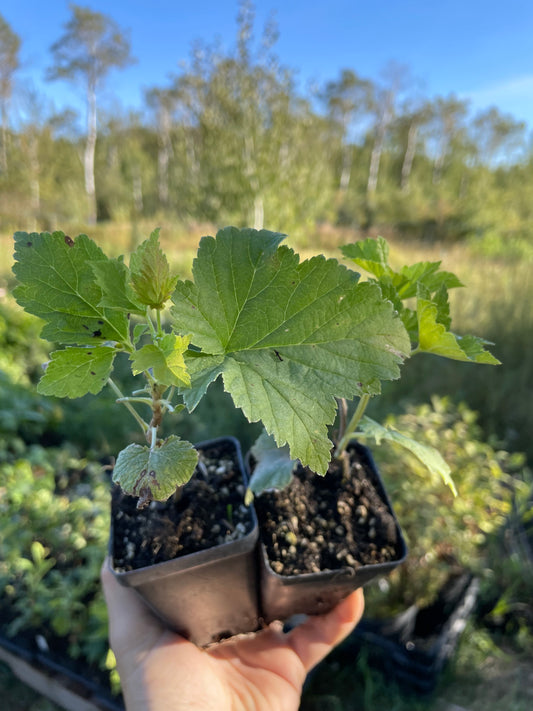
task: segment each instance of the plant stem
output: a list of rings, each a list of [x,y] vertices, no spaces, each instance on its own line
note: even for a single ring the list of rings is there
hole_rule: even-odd
[[[117,402],[125,403],[128,402],[132,403],[133,402],[144,403],[150,406],[152,405],[152,401],[150,398],[146,397],[142,397],[126,396],[127,397],[117,399]]]
[[[157,333],[154,327],[150,314],[150,308],[148,305],[146,308],[146,321],[150,331],[153,340],[157,339]]]
[[[140,416],[130,403],[124,396],[114,381],[110,378],[108,378],[108,383],[112,389],[118,397],[118,400],[124,404],[140,426],[144,434],[146,435],[150,427],[147,424]]]
[[[347,410],[347,403],[346,398],[337,398],[337,403],[339,415],[339,421],[338,436],[339,440],[343,437],[345,430],[346,426]]]
[[[161,321],[161,310],[157,308],[156,312],[157,326],[157,334],[159,337],[163,336],[163,331]]]
[[[350,440],[358,425],[365,411],[371,396],[368,394],[363,394],[360,399],[357,407],[344,433],[337,446],[335,453],[335,457],[339,457],[342,453]]]

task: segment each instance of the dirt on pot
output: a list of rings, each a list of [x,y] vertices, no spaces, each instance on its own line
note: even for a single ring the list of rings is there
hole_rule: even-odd
[[[235,460],[235,449],[225,441],[203,448],[199,447],[199,464],[191,481],[166,502],[153,502],[144,509],[137,509],[137,498],[125,495],[117,486],[113,491],[112,503],[114,570],[129,571],[169,560],[241,538],[252,530],[253,522],[250,510],[243,504],[245,488],[238,465]]]
[[[397,560],[402,554],[402,544],[399,538],[396,522],[387,503],[379,493],[374,473],[362,453],[352,448],[346,453],[349,460],[349,473],[347,477],[342,461],[333,459],[326,477],[320,477],[299,465],[291,483],[285,490],[264,492],[255,502],[262,542],[265,546],[270,564],[275,573],[286,576],[340,569],[347,566],[354,568]]]

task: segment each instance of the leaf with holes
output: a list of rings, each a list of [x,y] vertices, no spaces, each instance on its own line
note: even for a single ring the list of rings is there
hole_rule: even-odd
[[[62,232],[46,233],[34,233],[16,232],[15,237],[15,261],[13,271],[19,283],[13,293],[19,304],[27,311],[44,320],[45,324],[41,334],[44,339],[64,344],[93,345],[107,341],[125,343],[129,338],[127,314],[100,305],[102,292],[91,265],[110,262],[99,247],[85,235],[79,235],[74,241]]]
[[[96,346],[92,348],[76,347],[70,347],[63,350],[53,352],[45,372],[38,385],[38,392],[45,395],[59,397],[78,398],[88,393],[97,394],[104,387],[110,375],[116,351],[114,348],[106,346]]]
[[[118,483],[125,493],[140,497],[140,506],[146,505],[150,500],[164,501],[175,492],[176,488],[187,483],[193,475],[198,459],[197,452],[191,444],[172,434],[153,448],[136,444],[131,444],[119,453],[113,472],[113,482]]]

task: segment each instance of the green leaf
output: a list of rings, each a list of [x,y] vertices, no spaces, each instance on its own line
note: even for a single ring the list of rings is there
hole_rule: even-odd
[[[222,373],[224,357],[223,355],[210,356],[197,351],[189,350],[185,355],[185,360],[187,371],[191,379],[190,387],[187,389],[181,389],[180,392],[186,405],[190,412],[194,410],[206,392],[210,384]]]
[[[437,320],[440,324],[444,325],[447,330],[449,330],[451,326],[450,308],[449,304],[448,291],[447,287],[443,284],[437,291],[431,300],[433,304],[437,307]]]
[[[131,256],[130,261],[130,270],[133,287],[140,302],[152,308],[160,310],[170,298],[177,282],[177,277],[171,277],[168,262],[159,245],[159,229],[155,229],[149,239],[143,242]]]
[[[428,469],[433,474],[439,475],[446,485],[450,487],[455,496],[457,494],[449,466],[445,461],[439,451],[431,446],[419,442],[389,427],[384,427],[367,416],[364,416],[358,426],[357,437],[361,435],[374,438],[378,447],[383,440],[393,442],[408,450],[416,456]]]
[[[393,273],[388,263],[389,253],[389,249],[388,244],[385,239],[380,236],[375,239],[371,237],[346,246],[340,247],[344,255],[353,261],[359,266],[379,279],[384,276],[392,276]]]
[[[132,340],[134,345],[137,346],[141,339],[149,330],[149,325],[146,323],[137,323],[134,327]]]
[[[118,483],[125,493],[134,496],[140,497],[140,506],[146,505],[150,500],[164,501],[172,495],[178,487],[187,483],[193,475],[198,457],[196,450],[190,443],[172,435],[153,449],[137,444],[131,444],[119,453],[113,473],[113,482]]]
[[[418,327],[419,339],[418,350],[456,360],[496,365],[501,363],[484,348],[487,342],[475,336],[468,336],[460,337],[448,331],[446,325],[439,322],[439,308],[437,304],[424,298],[417,298],[417,307]]]
[[[91,265],[95,275],[96,281],[102,292],[102,298],[100,302],[100,306],[136,314],[145,315],[146,309],[137,299],[134,291],[130,284],[130,274],[128,269],[120,257],[119,259],[111,259],[94,263]]]
[[[38,392],[44,395],[60,397],[77,398],[89,393],[96,394],[104,387],[110,375],[116,351],[113,347],[101,346],[89,347],[70,347],[63,350],[53,352],[45,372],[38,385]]]
[[[416,296],[418,285],[424,285],[432,295],[444,285],[447,289],[464,286],[452,272],[440,271],[441,262],[421,262],[402,267],[399,272],[393,270],[388,263],[389,255],[389,246],[383,237],[365,239],[352,244],[341,247],[343,254],[359,266],[375,276],[382,287],[388,291],[387,298],[404,300]],[[395,293],[391,294],[391,288]]]
[[[203,238],[193,266],[194,282],[178,283],[171,312],[177,330],[191,334],[194,345],[202,349],[202,357],[192,356],[191,377],[195,395],[185,396],[188,407],[194,406],[209,384],[222,373],[225,388],[250,421],[261,420],[280,447],[289,442],[291,456],[320,473],[326,473],[331,447],[326,427],[334,421],[336,409],[335,397],[351,398],[360,393],[379,393],[381,379],[393,379],[399,376],[399,365],[410,350],[409,338],[391,304],[383,300],[378,286],[371,284],[358,284],[358,274],[320,255],[302,263],[290,248],[278,246],[283,236],[275,233],[225,228],[214,238]]]
[[[189,345],[190,337],[178,336],[174,334],[166,334],[153,344],[147,344],[130,356],[134,375],[147,371],[152,370],[154,378],[163,385],[185,386],[189,387],[191,382],[184,359],[184,354]]]
[[[403,267],[398,276],[402,278],[398,285],[398,291],[400,298],[405,299],[416,296],[418,286],[423,285],[432,295],[443,287],[447,289],[464,286],[456,276],[455,274],[447,271],[440,271],[441,261],[435,262],[420,262],[413,265]]]
[[[273,437],[264,432],[258,438],[251,449],[251,453],[256,463],[245,497],[245,505],[251,505],[254,496],[271,489],[282,489],[290,484],[294,470],[298,464],[298,460],[291,459],[288,446],[278,448]]]
[[[15,237],[15,263],[12,269],[19,283],[14,290],[14,295],[19,304],[27,311],[43,319],[45,323],[41,334],[44,339],[64,344],[93,345],[106,341],[129,342],[128,320],[126,314],[100,306],[102,292],[93,270],[93,264],[105,263],[109,261],[97,245],[85,235],[79,235],[74,241],[62,232],[46,233],[34,233],[16,232]]]

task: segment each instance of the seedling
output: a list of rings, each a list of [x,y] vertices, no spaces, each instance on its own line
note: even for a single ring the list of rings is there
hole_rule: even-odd
[[[359,399],[359,406],[335,449],[338,457],[354,431],[398,440],[402,437],[362,416],[369,400],[380,393],[382,381],[398,379],[403,360],[422,351],[481,363],[497,363],[480,338],[454,336],[450,331],[447,289],[461,285],[454,275],[439,271],[439,263],[422,263],[394,272],[388,264],[385,240],[369,240],[345,247],[344,254],[372,273],[374,278],[362,283],[359,273],[321,255],[302,262],[291,248],[280,245],[284,234],[227,227],[214,237],[202,237],[193,266],[193,281],[181,280],[171,275],[168,262],[160,247],[158,229],[132,253],[129,260],[108,258],[86,234],[73,239],[63,233],[15,233],[15,274],[19,283],[13,292],[20,305],[43,320],[42,337],[61,346],[52,355],[37,389],[44,395],[75,398],[110,386],[141,428],[148,444],[131,443],[118,454],[113,477],[126,493],[139,497],[140,507],[154,499],[164,501],[191,478],[198,460],[194,447],[174,434],[160,439],[159,430],[164,414],[183,408],[193,411],[212,382],[221,376],[226,390],[250,422],[261,421],[278,449],[287,446],[290,457],[320,474],[325,474],[333,452],[327,429],[335,420],[338,401]],[[116,355],[127,353],[133,374],[141,378],[140,388],[126,396],[111,377]],[[271,478],[258,475],[250,490],[256,492],[272,485]],[[403,303],[415,297],[415,310]],[[169,327],[164,327],[163,312],[168,311]],[[147,406],[151,417],[144,419],[140,413]]]

